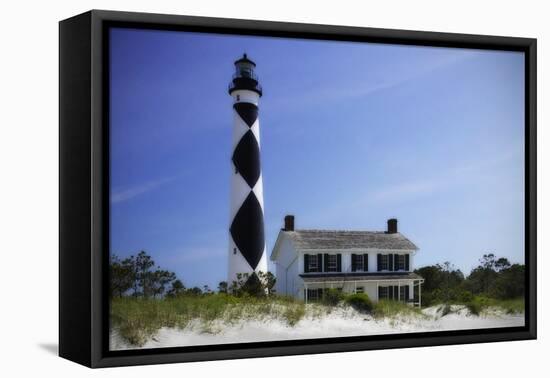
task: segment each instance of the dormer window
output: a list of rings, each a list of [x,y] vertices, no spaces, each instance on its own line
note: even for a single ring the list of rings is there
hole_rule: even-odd
[[[351,257],[351,271],[354,272],[366,272],[369,270],[368,265],[368,254],[352,254]]]
[[[310,272],[318,272],[319,270],[318,260],[315,255],[314,258],[310,258],[308,262],[308,267]]]
[[[332,254],[328,254],[330,255],[327,255],[327,272],[336,272],[338,271],[337,266],[337,255]]]
[[[322,272],[322,254],[305,254],[304,257],[304,273],[321,272]]]
[[[395,255],[395,270],[406,270],[405,255]]]
[[[381,255],[380,258],[380,270],[389,270],[389,256],[387,255]]]

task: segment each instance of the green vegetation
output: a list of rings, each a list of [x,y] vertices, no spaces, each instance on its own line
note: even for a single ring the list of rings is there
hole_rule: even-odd
[[[405,303],[392,300],[381,300],[375,304],[372,311],[372,315],[376,318],[393,318],[400,315],[405,316],[422,316],[422,312],[419,308],[411,306]]]
[[[505,299],[496,299],[483,296],[476,296],[470,301],[465,303],[466,306],[472,314],[477,315],[492,308],[499,309],[503,311],[507,314],[519,314],[524,313],[525,309],[525,303],[523,298]]]
[[[443,313],[450,310],[450,304],[461,304],[466,306],[472,314],[478,315],[483,311],[492,307],[500,308],[510,314],[524,312],[525,274],[525,265],[512,264],[505,258],[499,258],[492,254],[486,254],[481,258],[477,267],[473,269],[469,276],[465,277],[463,273],[448,262],[431,266],[423,267],[414,271],[425,279],[422,289],[422,306],[425,307],[437,304],[444,304]]]
[[[339,307],[350,307],[360,313],[369,315],[376,319],[393,318],[400,316],[424,316],[421,310],[406,303],[390,300],[382,300],[374,304],[366,293],[347,294],[340,289],[323,289],[321,298],[317,302],[306,305],[301,301],[293,298],[274,295],[275,277],[269,272],[261,272],[252,275],[242,274],[237,275],[237,280],[231,283],[219,282],[216,293],[207,286],[186,288],[182,281],[173,273],[155,266],[155,261],[143,251],[136,255],[122,260],[113,254],[110,265],[111,299],[111,326],[123,340],[132,345],[141,346],[162,328],[191,328],[203,333],[215,333],[221,325],[229,325],[248,320],[278,320],[294,327],[303,318],[312,319],[322,317]],[[524,265],[510,264],[507,260],[490,255],[483,256],[478,267],[467,277],[449,263],[421,268],[415,271],[425,279],[422,294],[423,307],[442,303],[441,315],[445,316],[454,310],[452,306],[459,304],[467,307],[472,314],[478,315],[485,311],[497,308],[508,314],[524,313]]]
[[[473,269],[469,276],[465,277],[463,273],[448,262],[441,264],[423,267],[414,271],[425,279],[422,289],[422,306],[424,307],[436,304],[464,304],[476,315],[484,308],[495,306],[508,306],[503,308],[507,311],[519,311],[525,292],[525,266],[518,264],[510,264],[507,258],[497,257],[491,253],[483,256],[479,261],[479,266]],[[510,303],[516,304],[510,309]]]
[[[110,298],[120,298],[128,296],[146,298],[161,298],[165,296],[174,298],[183,295],[192,295],[213,294],[212,290],[206,285],[202,288],[196,287],[186,288],[181,280],[177,278],[175,273],[159,268],[154,269],[155,263],[151,256],[144,251],[140,251],[135,257],[134,255],[121,260],[117,255],[112,254],[110,260],[109,278],[110,282]],[[218,293],[230,293],[236,297],[247,295],[259,297],[268,296],[275,294],[274,288],[276,280],[272,272],[260,272],[253,274],[237,274],[237,280],[232,282],[230,286],[225,280],[218,284]]]
[[[171,298],[141,298],[131,297],[113,298],[111,302],[111,319],[112,325],[123,339],[134,345],[142,345],[162,327],[184,328],[188,326],[200,327],[201,331],[208,331],[215,320],[225,324],[233,324],[241,320],[248,320],[277,319],[283,321],[292,326],[305,316],[305,303],[286,297],[258,297],[244,296],[238,297],[222,293],[206,295],[183,295]]]
[[[340,290],[332,288],[329,288],[324,291],[321,303],[328,306],[336,306],[343,301],[346,297],[344,293]]]
[[[117,255],[111,255],[110,268],[111,325],[123,339],[134,345],[142,345],[162,327],[184,328],[190,325],[199,326],[202,332],[213,332],[211,322],[233,323],[239,320],[273,318],[281,320],[292,326],[305,316],[305,304],[290,298],[274,296],[275,277],[269,272],[259,272],[251,275],[238,273],[237,280],[229,284],[223,281],[218,284],[217,294],[207,286],[186,288],[182,281],[173,273],[155,266],[155,262],[144,250],[137,254],[121,260]]]
[[[367,294],[361,293],[353,294],[346,296],[345,303],[349,305],[357,311],[363,313],[371,313],[373,309],[373,305],[370,299]]]

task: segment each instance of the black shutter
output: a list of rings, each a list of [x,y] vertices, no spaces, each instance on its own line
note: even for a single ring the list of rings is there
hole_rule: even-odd
[[[357,255],[353,254],[351,256],[351,271],[354,272],[356,271],[356,256]]]
[[[368,254],[363,254],[363,271],[367,272],[368,270]]]
[[[388,257],[388,270],[390,271],[394,271],[394,256],[393,254],[389,254]]]
[[[395,286],[393,287],[394,291],[394,299],[396,299],[396,301],[399,297],[399,286]]]
[[[328,271],[328,258],[329,254],[324,254],[324,263],[323,267],[324,267],[323,271],[326,272]]]
[[[309,271],[309,256],[310,258],[309,254],[305,254],[304,257],[304,273],[308,273]]]
[[[378,300],[382,299],[381,296],[382,288],[380,285],[378,288]]]
[[[381,271],[381,254],[377,254],[377,271]]]
[[[406,254],[405,257],[405,269],[406,271],[410,271],[410,258],[409,254]]]
[[[388,299],[391,300],[393,299],[393,294],[394,294],[393,290],[393,286],[388,286],[387,291],[388,289]]]
[[[318,291],[318,298],[320,301],[323,297],[323,288],[319,288]]]
[[[317,267],[318,265],[317,272],[321,272],[323,271],[322,266],[322,254],[318,254],[317,256],[318,262]]]
[[[341,260],[341,256],[342,258],[341,254],[337,254],[337,272],[341,272],[342,271]]]
[[[406,285],[405,288],[405,301],[408,302],[409,298],[409,293],[410,295],[409,291],[410,289],[409,285]]]

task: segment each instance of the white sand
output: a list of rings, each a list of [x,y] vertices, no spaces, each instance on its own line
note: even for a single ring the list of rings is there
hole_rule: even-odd
[[[510,315],[494,310],[487,312],[479,316],[470,315],[467,309],[462,306],[453,306],[451,313],[441,317],[441,306],[423,309],[424,317],[418,316],[399,317],[390,319],[375,320],[370,316],[362,315],[351,309],[340,308],[329,314],[316,318],[304,318],[292,327],[278,320],[247,320],[231,325],[227,325],[220,322],[213,322],[206,327],[196,322],[183,329],[173,328],[163,328],[151,339],[140,347],[127,344],[115,331],[111,332],[110,341],[112,350],[219,344],[316,338],[419,332],[524,326],[525,322],[524,314]]]

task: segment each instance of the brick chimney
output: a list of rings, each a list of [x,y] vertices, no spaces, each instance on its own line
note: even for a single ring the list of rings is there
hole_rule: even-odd
[[[392,219],[388,219],[387,224],[387,233],[390,234],[394,234],[398,232],[398,225],[397,227],[398,220],[394,218],[390,218]]]
[[[294,231],[294,216],[292,215],[286,215],[284,219],[284,231]]]

